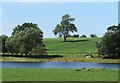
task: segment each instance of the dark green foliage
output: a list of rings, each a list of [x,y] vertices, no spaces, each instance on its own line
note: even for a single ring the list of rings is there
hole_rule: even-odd
[[[58,24],[56,26],[54,30],[53,31],[55,35],[59,35],[59,37],[63,37],[62,36],[64,37],[64,42],[66,42],[66,38],[67,38],[70,32],[72,32],[73,34],[74,31],[77,32],[77,28],[76,28],[75,24],[71,23],[76,19],[72,18],[71,17],[71,16],[67,14],[62,17],[62,21]]]
[[[98,53],[104,55],[104,58],[120,58],[120,30],[119,29],[120,25],[116,26],[110,27],[109,26],[107,30],[109,31],[107,32],[106,32],[104,36],[103,37],[100,42],[97,42]]]
[[[117,26],[114,25],[107,28],[108,33],[109,32],[113,31],[117,31]]]
[[[84,38],[88,37],[84,34],[80,36],[80,38]]]
[[[12,36],[8,38],[7,39],[5,43],[5,45],[9,53],[18,53],[18,45],[17,45],[15,37],[13,38]]]
[[[32,53],[36,55],[47,55],[47,53],[45,47],[46,46],[38,46],[32,49]]]
[[[26,54],[26,56],[29,52],[33,51],[31,50],[37,46],[41,46],[44,45],[42,41],[43,33],[39,28],[37,25],[38,24],[29,23],[25,23],[21,25],[19,25],[13,29],[13,33],[12,33],[11,37],[6,40],[6,47],[8,48],[9,52],[13,53],[17,53]]]
[[[2,53],[6,53],[7,51],[7,49],[5,45],[6,39],[9,37],[5,35],[1,35],[0,37],[2,40]]]
[[[79,39],[79,34],[75,34],[71,37],[78,37]]]
[[[97,37],[96,34],[90,34],[90,37]]]

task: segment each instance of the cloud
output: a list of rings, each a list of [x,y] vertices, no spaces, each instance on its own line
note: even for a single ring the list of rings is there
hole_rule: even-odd
[[[3,2],[119,2],[119,0],[0,0]]]

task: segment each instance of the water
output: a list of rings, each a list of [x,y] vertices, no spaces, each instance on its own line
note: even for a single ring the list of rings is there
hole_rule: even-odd
[[[0,62],[1,65],[2,63],[2,68],[103,68],[114,69],[118,69],[118,66],[120,66],[120,64],[108,63],[110,64],[106,63],[100,63],[86,62],[39,62],[35,63],[31,62],[29,63],[25,62],[27,63],[20,62],[22,63],[18,62]]]

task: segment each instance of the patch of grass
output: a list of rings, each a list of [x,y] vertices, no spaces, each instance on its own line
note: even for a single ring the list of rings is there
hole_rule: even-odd
[[[92,53],[96,53],[97,49],[96,51],[96,41],[98,41],[101,39],[99,38],[67,38],[67,42],[63,42],[63,38],[44,38],[43,41],[46,46],[48,54],[79,54],[83,53],[81,54],[86,53],[90,53],[88,52]]]
[[[80,71],[76,71],[76,69],[34,69],[30,68],[32,69],[22,68],[3,68],[3,73],[2,77],[3,81],[117,81],[118,79],[118,71],[116,71],[105,69],[77,69]]]

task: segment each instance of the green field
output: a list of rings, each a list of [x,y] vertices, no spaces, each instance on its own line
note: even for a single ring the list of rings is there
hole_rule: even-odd
[[[119,63],[118,60],[120,59],[103,59],[97,54],[96,41],[98,41],[101,39],[97,37],[98,38],[67,38],[67,42],[63,42],[63,38],[44,38],[43,41],[45,45],[47,50],[48,56],[47,58],[28,58],[30,57],[26,58],[25,57],[21,58],[17,57],[18,58],[14,57],[4,57],[1,59],[0,57],[1,61],[3,58],[3,61],[13,61],[17,62],[15,61],[24,62],[38,62],[45,61],[60,62],[100,62],[104,63],[102,62],[109,63]],[[85,58],[85,55],[90,53],[92,54],[94,58]]]
[[[100,40],[100,38],[67,38],[67,42],[63,42],[63,38],[44,38],[43,41],[46,46],[47,51],[48,49],[48,54],[76,54],[91,53],[96,53],[97,51],[96,47],[96,43],[95,42]]]
[[[21,57],[23,58],[15,57],[2,57],[3,61],[9,61],[32,62],[49,61],[56,62],[54,61],[59,62],[59,61],[64,62],[68,61],[69,62],[78,62],[76,61],[83,62],[101,62],[114,63],[118,63],[118,59],[103,59],[99,57],[98,56],[96,47],[95,42],[100,40],[100,38],[67,38],[67,41],[69,42],[61,42],[64,40],[61,38],[44,38],[43,41],[46,46],[46,47],[48,54],[49,57],[47,58],[27,58]],[[29,68],[31,69],[25,68],[3,68],[2,71],[2,80],[5,81],[118,81],[118,71],[114,70],[116,71],[105,69],[80,69],[80,71],[75,71],[75,69],[45,69]],[[92,54],[94,58],[85,58],[85,56],[84,55],[89,53],[93,53]],[[53,56],[58,56],[56,57],[51,57]]]
[[[2,76],[2,80],[5,81],[118,81],[118,70],[112,71],[114,70],[100,69],[80,69],[80,71],[76,71],[75,69],[36,69],[32,68],[34,69],[30,68],[32,69],[22,68],[3,68],[2,72],[5,73]]]

